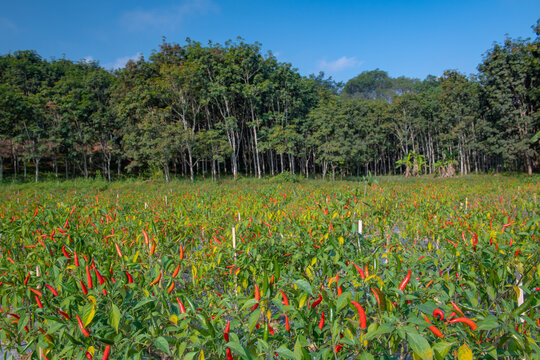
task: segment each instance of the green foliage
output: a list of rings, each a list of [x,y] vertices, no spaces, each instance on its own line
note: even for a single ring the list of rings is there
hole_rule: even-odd
[[[487,51],[477,75],[466,76],[455,71],[446,71],[441,77],[429,76],[422,81],[404,77],[392,78],[383,70],[365,71],[343,85],[322,74],[303,76],[289,63],[279,62],[272,53],[263,54],[259,43],[247,43],[242,38],[222,44],[210,42],[205,45],[188,39],[182,44],[162,42],[148,59],[140,58],[113,72],[105,71],[97,62],[43,59],[34,51],[18,51],[0,57],[0,181],[8,175],[15,181],[26,181],[32,171],[36,182],[44,171],[58,178],[101,176],[109,182],[129,175],[152,178],[159,172],[167,183],[174,177],[209,177],[215,181],[222,176],[265,176],[288,171],[293,174],[339,178],[394,174],[396,167],[405,169],[405,174],[437,173],[444,167],[447,173],[466,175],[471,172],[526,171],[530,174],[538,167],[540,118],[536,110],[540,107],[540,36],[533,40],[507,40]],[[445,152],[457,154],[455,162],[443,164]],[[423,155],[406,160],[412,152]]]
[[[387,72],[377,69],[370,71],[365,71],[347,82],[344,87],[342,92],[346,97],[358,98],[366,100],[383,100],[391,102],[393,98],[415,90],[416,85],[419,83],[419,79],[412,79],[404,77],[393,78],[389,77]]]
[[[111,345],[111,358],[207,359],[224,358],[228,347],[235,358],[255,359],[276,353],[287,359],[348,359],[403,358],[443,359],[449,356],[535,358],[540,354],[538,345],[538,233],[540,217],[536,196],[540,192],[538,177],[474,176],[443,180],[426,178],[386,181],[360,186],[347,182],[230,181],[217,186],[211,181],[192,184],[188,181],[109,183],[105,180],[6,185],[0,195],[0,333],[3,348],[38,358],[41,351],[50,359],[101,357],[106,346]],[[476,330],[463,323],[447,321],[453,311],[475,323]],[[359,314],[351,301],[357,301],[365,311],[366,329],[361,329]],[[75,316],[79,316],[90,336],[83,335]],[[445,313],[444,322],[432,315],[436,308]],[[363,234],[356,233],[358,219],[364,222]],[[81,290],[81,280],[88,288],[88,295]],[[90,289],[86,268],[94,283]],[[236,249],[231,243],[235,227]],[[409,269],[412,277],[402,285]],[[442,333],[442,339],[435,335],[433,327]],[[223,333],[230,323],[228,337]]]
[[[286,171],[284,172],[279,174],[271,178],[270,179],[271,182],[276,183],[283,183],[281,182],[290,183],[298,183],[302,181],[302,177],[298,175],[294,174],[289,173],[291,172]]]

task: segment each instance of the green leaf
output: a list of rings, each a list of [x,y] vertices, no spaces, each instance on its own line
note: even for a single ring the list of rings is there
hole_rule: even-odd
[[[296,360],[295,354],[284,345],[283,345],[277,349],[276,352],[279,355],[285,358],[289,359]]]
[[[227,343],[227,347],[228,347],[235,353],[245,359],[249,359],[250,358],[245,350],[240,343],[233,341],[231,341]]]
[[[496,317],[492,315],[488,315],[484,320],[477,322],[478,328],[476,329],[481,330],[491,330],[498,327],[499,326],[497,317]]]
[[[112,328],[118,333],[118,328],[121,317],[121,313],[118,307],[114,304],[112,304],[111,310],[109,314],[109,322]]]
[[[337,311],[339,311],[350,303],[352,297],[351,293],[347,292],[343,292],[337,299]]]
[[[182,356],[187,346],[187,342],[184,342],[180,344],[177,349],[178,356]]]
[[[297,338],[294,347],[294,352],[295,360],[301,360],[303,359],[303,355],[302,346],[300,342],[299,338]]]
[[[259,307],[251,313],[248,319],[249,331],[251,333],[256,325],[259,319],[260,314],[261,312],[261,308]]]
[[[425,338],[421,335],[409,332],[407,333],[408,341],[409,345],[417,356],[424,360],[429,360],[433,359],[433,352],[429,344]]]
[[[369,327],[368,328],[368,332],[364,338],[366,340],[370,340],[376,337],[377,336],[385,334],[391,332],[394,328],[394,326],[385,323],[380,326],[375,330],[374,331],[370,331],[371,326]]]
[[[186,360],[191,360],[199,353],[197,352],[190,352],[186,354],[183,359]]]
[[[85,327],[89,325],[92,321],[95,315],[95,308],[94,304],[90,303],[90,304],[85,305],[83,309],[82,320]]]
[[[154,301],[154,299],[152,298],[146,298],[142,300],[138,303],[137,304],[133,309],[134,310],[145,305],[146,304]]]
[[[297,285],[297,286],[305,292],[312,296],[313,296],[313,291],[311,285],[305,280],[300,279],[293,282]]]
[[[260,301],[256,301],[258,300],[252,298],[245,302],[241,309],[242,310],[252,307]]]
[[[360,360],[374,360],[373,354],[372,356],[370,353],[365,352],[361,355]]]
[[[450,350],[453,343],[450,343],[443,341],[433,345],[433,349],[435,357],[438,360],[444,360],[444,359]]]
[[[156,348],[169,355],[170,355],[170,353],[169,344],[165,338],[160,336],[154,340],[154,344],[156,347]]]
[[[467,344],[463,344],[458,350],[458,360],[472,360],[473,358],[472,350],[469,348]]]

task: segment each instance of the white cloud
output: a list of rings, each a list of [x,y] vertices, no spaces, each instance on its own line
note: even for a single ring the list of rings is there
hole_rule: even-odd
[[[131,31],[141,31],[148,28],[173,29],[177,26],[188,16],[198,14],[203,14],[208,12],[217,10],[217,5],[210,0],[186,0],[178,5],[156,9],[138,9],[126,11],[121,15],[120,22],[122,26]]]
[[[127,63],[127,62],[131,60],[136,61],[144,55],[140,51],[136,54],[131,56],[126,56],[118,58],[112,62],[103,64],[104,69],[111,69],[113,70],[118,69],[124,67]]]
[[[351,57],[344,56],[334,61],[329,61],[323,60],[319,62],[319,68],[324,71],[335,72],[340,72],[352,68],[359,67],[363,63],[355,58],[357,57]]]
[[[83,62],[88,63],[90,63],[94,61],[94,58],[91,56],[85,56],[87,57],[83,58]]]

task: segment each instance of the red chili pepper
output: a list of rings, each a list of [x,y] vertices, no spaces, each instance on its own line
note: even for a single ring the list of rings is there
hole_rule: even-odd
[[[460,318],[453,319],[447,322],[452,323],[458,323],[458,322],[467,324],[473,331],[477,328],[477,326],[473,321],[469,319],[464,317],[460,317]]]
[[[39,308],[43,308],[43,306],[38,296],[35,296],[35,299],[37,304]]]
[[[173,278],[176,277],[179,272],[180,268],[180,266],[179,264],[173,273],[172,276]]]
[[[117,243],[115,243],[115,247],[118,255],[121,259],[122,258],[122,254],[120,249]]]
[[[320,319],[319,326],[318,326],[320,329],[321,330],[323,329],[325,321],[324,311],[323,311]]]
[[[224,331],[224,340],[227,342],[229,342],[229,336],[230,326],[230,322],[229,320]]]
[[[460,315],[461,313],[462,317],[465,317],[464,313],[462,311],[455,303],[451,301],[451,303],[455,311],[457,311]]]
[[[76,316],[78,323],[80,329],[83,334],[87,337],[89,336],[89,332],[85,329],[82,321],[78,315],[76,315]]]
[[[181,314],[185,314],[186,312],[184,305],[182,303],[178,297],[176,298],[179,305],[180,312]]]
[[[283,299],[282,304],[286,306],[289,305],[289,302],[287,297],[285,293],[281,290],[279,291],[282,293]]]
[[[374,287],[375,288],[371,288],[371,292],[372,291],[374,295],[376,300],[379,307],[380,309],[382,305],[381,302],[381,297],[382,293],[381,292],[378,288]]]
[[[105,348],[102,360],[107,360],[109,358],[110,350],[111,346],[109,345],[108,344]]]
[[[226,354],[227,360],[232,360],[234,359],[231,352],[231,349],[227,347],[226,352]]]
[[[80,282],[83,294],[86,295],[88,294],[88,292],[87,288],[82,280],[80,280]]]
[[[95,270],[94,268],[99,284],[102,285],[105,281],[104,279],[97,269],[96,267]]]
[[[180,250],[179,257],[181,261],[184,257],[184,249],[182,245],[180,245]]]
[[[147,234],[145,230],[143,228],[142,230],[143,234],[145,243],[147,246],[149,243],[149,239]]]
[[[321,302],[323,298],[321,294],[319,294],[319,298],[311,304],[311,308],[314,308],[318,306]]]
[[[42,297],[42,293],[39,291],[29,287],[28,289],[34,293],[36,295],[40,297]]]
[[[70,259],[71,257],[65,248],[65,246],[63,246],[62,249],[63,254],[66,258]]]
[[[28,272],[26,277],[24,281],[24,285],[26,286],[29,280],[30,274],[30,272]]]
[[[273,328],[268,322],[268,328],[270,335],[275,335],[275,333]]]
[[[411,270],[409,269],[407,274],[406,276],[403,280],[399,286],[399,289],[403,291],[410,279],[411,275]]]
[[[438,337],[441,338],[443,337],[442,333],[438,330],[438,328],[433,325],[431,325],[430,327],[429,325],[430,332],[431,330],[433,334]],[[424,314],[425,321],[431,324],[431,322]],[[436,310],[438,310],[437,308],[434,312],[434,314]]]
[[[260,300],[260,293],[259,288],[257,284],[254,285],[255,289],[254,298],[259,302]],[[259,303],[257,303],[251,308],[252,311],[257,309],[259,305]]]
[[[79,267],[79,263],[78,256],[76,252],[74,252],[74,262],[76,267]]]
[[[443,335],[439,329],[433,325],[432,325],[430,326],[429,327],[429,328],[435,336],[439,337],[440,338],[444,337],[443,336]]]
[[[44,285],[52,292],[52,293],[55,297],[58,296],[58,292],[51,286],[47,284]]]
[[[154,285],[160,281],[162,276],[162,272],[160,270],[160,272],[156,278],[156,279],[153,280],[149,285],[149,286],[153,286]]]
[[[366,329],[366,317],[365,312],[363,308],[359,303],[355,301],[351,301],[351,302],[356,308],[358,313],[360,328],[362,329]]]
[[[439,309],[435,309],[433,312],[433,316],[439,320],[440,321],[444,320],[444,313],[443,311]]]
[[[88,288],[91,289],[93,288],[93,284],[91,275],[87,264],[86,267],[86,272]]]
[[[58,310],[58,313],[65,317],[67,320],[70,320],[70,318],[68,314],[67,313],[60,310]]]
[[[130,276],[129,272],[126,271],[126,275],[128,279],[128,283],[133,283],[133,279],[131,275]]]
[[[290,329],[290,325],[289,320],[287,314],[285,314],[285,325],[286,331],[288,331],[289,333]]]
[[[361,278],[364,279],[366,278],[364,277],[366,277],[364,272],[358,265],[351,261],[351,262],[355,267],[358,273],[359,273]]]

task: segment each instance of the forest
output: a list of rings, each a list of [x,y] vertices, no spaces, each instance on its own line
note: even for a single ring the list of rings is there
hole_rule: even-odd
[[[297,176],[327,178],[401,174],[409,175],[430,174],[449,176],[480,172],[517,171],[531,174],[539,169],[540,127],[540,19],[533,28],[534,39],[514,39],[510,37],[487,50],[476,74],[466,75],[451,69],[440,76],[429,76],[422,80],[404,77],[394,78],[381,69],[365,71],[343,84],[323,74],[302,76],[292,64],[278,61],[271,52],[263,53],[261,44],[241,40],[205,44],[187,39],[183,45],[164,40],[149,57],[128,62],[124,68],[108,71],[94,61],[73,61],[66,59],[45,59],[32,49],[0,55],[0,180],[33,179],[37,182],[41,173],[53,178],[102,177],[110,181],[128,176],[175,178],[184,177],[189,179],[248,176],[261,177],[287,173]]]

